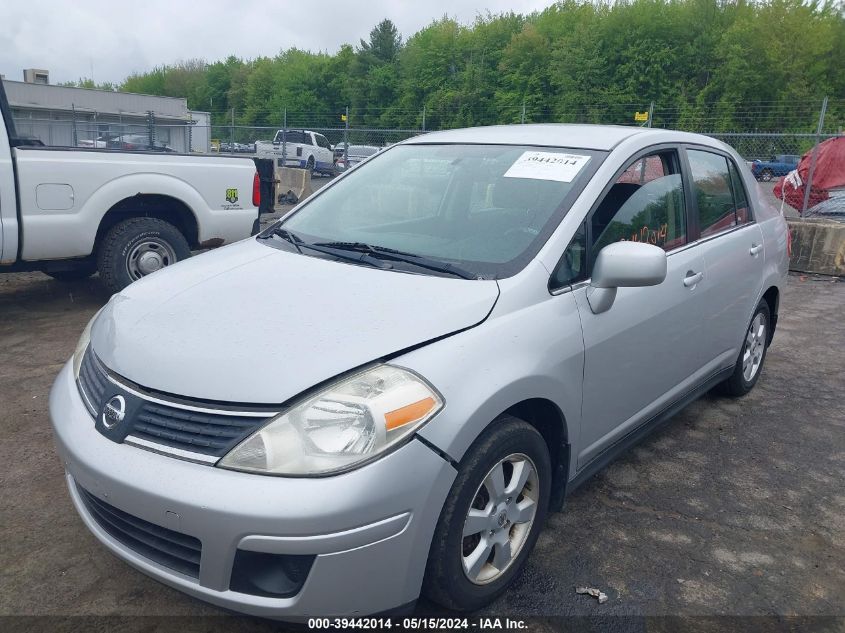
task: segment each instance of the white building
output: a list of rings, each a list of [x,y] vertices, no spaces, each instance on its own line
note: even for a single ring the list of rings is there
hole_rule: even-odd
[[[58,146],[90,145],[92,141],[110,135],[140,135],[148,139],[152,128],[155,143],[166,145],[180,152],[193,151],[208,152],[210,148],[210,114],[203,112],[192,112],[188,110],[186,99],[51,85],[47,71],[38,69],[26,69],[23,74],[29,81],[2,80],[19,136],[36,137],[47,145]]]

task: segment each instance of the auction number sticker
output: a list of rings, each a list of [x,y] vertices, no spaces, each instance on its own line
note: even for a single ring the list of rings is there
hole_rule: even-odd
[[[572,182],[581,170],[590,160],[589,156],[574,154],[537,151],[526,151],[517,159],[505,173],[503,177],[514,178],[521,178],[558,181],[563,182]]]

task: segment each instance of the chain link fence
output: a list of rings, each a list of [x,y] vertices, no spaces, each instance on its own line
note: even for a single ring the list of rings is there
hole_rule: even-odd
[[[845,165],[816,164],[822,142],[840,138],[845,143],[842,126],[845,121],[845,100],[830,101],[826,98],[820,104],[725,104],[703,108],[689,106],[665,108],[653,103],[623,101],[553,107],[528,101],[491,112],[489,106],[463,106],[448,110],[390,111],[390,118],[407,124],[403,127],[387,127],[367,123],[387,118],[384,112],[363,110],[342,116],[284,111],[275,116],[261,115],[274,125],[252,126],[237,124],[236,112],[227,113],[228,125],[204,125],[192,120],[163,120],[152,112],[133,121],[97,120],[74,112],[66,119],[15,117],[18,134],[38,140],[46,145],[86,147],[103,149],[240,154],[254,157],[257,143],[272,141],[279,130],[312,131],[326,138],[338,158],[353,145],[381,148],[429,131],[465,125],[558,122],[651,126],[703,133],[731,145],[745,160],[774,202],[793,214],[816,215],[821,211],[832,216],[845,217]],[[841,177],[824,179],[834,185],[820,189],[813,181],[821,171],[828,175],[837,169]],[[793,172],[789,195],[775,196],[780,179]],[[325,125],[331,119],[345,119],[336,126]]]

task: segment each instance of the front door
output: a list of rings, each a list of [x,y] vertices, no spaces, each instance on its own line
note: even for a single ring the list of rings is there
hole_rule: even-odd
[[[688,202],[676,149],[657,152],[634,162],[620,176],[588,218],[588,258],[592,263],[602,247],[619,240],[645,241],[663,247],[668,253],[666,279],[657,286],[637,288],[619,288],[613,305],[605,312],[593,314],[586,297],[587,289],[584,285],[574,291],[582,323],[585,351],[581,438],[578,462],[579,469],[600,452],[671,403],[699,380],[706,359],[703,353],[705,294],[708,283],[702,249],[688,243]]]

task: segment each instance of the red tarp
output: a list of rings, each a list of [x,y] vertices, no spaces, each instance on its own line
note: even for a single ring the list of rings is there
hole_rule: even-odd
[[[809,208],[829,198],[828,190],[839,187],[845,187],[845,137],[837,137],[825,141],[819,144],[816,163],[813,175],[813,180],[808,203]],[[813,149],[803,155],[796,169],[802,184],[796,188],[790,174],[779,179],[774,189],[775,196],[799,211],[803,209],[803,201],[806,183],[809,177],[809,171]]]

